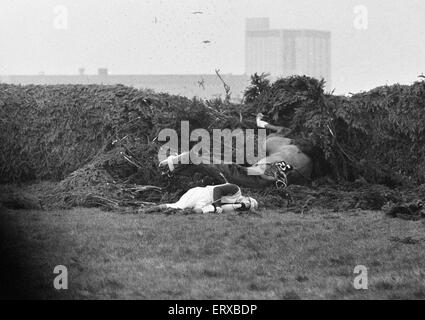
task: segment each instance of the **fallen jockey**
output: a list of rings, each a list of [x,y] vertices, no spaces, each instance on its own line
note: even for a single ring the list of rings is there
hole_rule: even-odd
[[[151,213],[164,211],[168,209],[187,210],[187,209],[191,210],[195,213],[227,213],[248,211],[255,212],[258,208],[258,203],[254,198],[243,196],[239,187],[234,184],[227,183],[220,185],[215,185],[203,187],[196,187],[189,190],[175,203],[163,204],[147,208],[141,208],[138,213]]]

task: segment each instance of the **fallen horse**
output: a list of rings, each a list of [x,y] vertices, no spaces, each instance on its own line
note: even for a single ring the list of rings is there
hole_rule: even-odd
[[[163,172],[171,177],[174,175],[192,175],[196,172],[202,173],[213,178],[214,183],[233,183],[243,187],[256,188],[262,188],[274,184],[279,188],[285,188],[290,184],[308,184],[311,180],[313,169],[313,160],[296,145],[293,140],[286,137],[280,132],[276,132],[267,136],[264,143],[261,147],[265,152],[266,156],[251,166],[245,166],[234,163],[225,163],[220,159],[217,161],[212,161],[209,155],[204,156],[206,161],[199,164],[194,164],[191,160],[191,152],[186,152],[176,155],[171,155],[166,159],[161,161],[159,165]],[[264,125],[265,121],[257,122],[261,128],[269,128],[278,131],[282,131],[277,127],[273,126],[269,127]]]

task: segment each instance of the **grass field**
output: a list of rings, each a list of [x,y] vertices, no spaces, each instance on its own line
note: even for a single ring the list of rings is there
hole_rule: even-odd
[[[363,211],[329,212],[316,209],[304,215],[281,211],[263,211],[260,216],[210,215],[125,215],[93,209],[78,208],[73,210],[55,211],[4,210],[0,213],[0,223],[5,227],[2,253],[19,261],[20,290],[39,298],[82,299],[304,299],[404,299],[425,299],[425,221],[413,222],[387,218],[380,212]],[[53,270],[56,265],[67,266],[69,274],[69,289],[57,291],[53,287]],[[353,286],[355,265],[365,265],[368,269],[369,289],[356,291]],[[13,276],[18,273],[12,273],[6,277],[14,284]],[[7,272],[7,264],[2,271]]]

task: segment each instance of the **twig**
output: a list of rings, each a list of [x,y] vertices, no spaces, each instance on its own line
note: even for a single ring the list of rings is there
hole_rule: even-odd
[[[225,82],[219,72],[220,72],[220,69],[215,69],[215,72],[223,84],[225,90],[226,96],[225,101],[230,101],[231,95],[231,89],[229,85]]]

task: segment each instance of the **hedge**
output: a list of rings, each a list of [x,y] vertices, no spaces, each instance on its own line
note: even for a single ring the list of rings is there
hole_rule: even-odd
[[[158,174],[156,156],[159,145],[154,139],[162,128],[175,128],[178,132],[181,120],[189,120],[192,128],[255,128],[255,113],[263,111],[273,122],[291,128],[290,136],[297,141],[303,141],[317,149],[331,167],[331,174],[338,179],[353,180],[361,176],[372,182],[379,182],[389,176],[396,175],[415,183],[424,183],[425,177],[425,82],[419,81],[410,86],[395,85],[381,87],[349,97],[337,96],[323,92],[323,81],[299,76],[280,79],[272,83],[262,76],[254,75],[252,85],[247,89],[243,104],[233,104],[222,100],[205,101],[121,86],[87,85],[20,86],[0,84],[0,183],[35,180],[62,180],[74,171],[100,159],[114,178],[126,179],[138,172],[141,179],[139,183],[154,182]],[[132,154],[144,169],[134,168],[119,156],[122,151]]]

